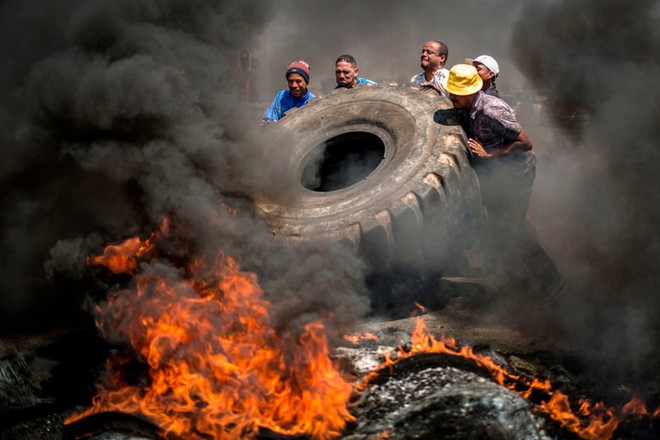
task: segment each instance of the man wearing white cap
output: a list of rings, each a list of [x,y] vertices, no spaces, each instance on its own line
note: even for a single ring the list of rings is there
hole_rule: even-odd
[[[496,88],[495,81],[499,73],[499,66],[496,60],[492,57],[488,55],[480,55],[473,60],[472,62],[483,82],[483,86],[482,91],[487,94],[499,97],[499,93]]]

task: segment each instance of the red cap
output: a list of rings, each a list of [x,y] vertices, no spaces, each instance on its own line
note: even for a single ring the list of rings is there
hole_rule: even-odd
[[[310,70],[311,70],[307,62],[303,61],[304,60],[300,60],[291,63],[288,68],[286,72],[286,78],[291,73],[295,73],[299,74],[304,78],[307,83],[309,83]]]

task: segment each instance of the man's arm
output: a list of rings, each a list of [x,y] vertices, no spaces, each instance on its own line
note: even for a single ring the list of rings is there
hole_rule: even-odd
[[[263,116],[263,122],[271,122],[279,120],[282,116],[281,107],[282,92],[278,92],[278,93],[275,97],[270,105],[265,112]]]
[[[472,138],[468,139],[468,144],[472,152],[477,156],[481,158],[486,158],[506,156],[507,155],[517,151],[528,151],[532,149],[533,145],[530,139],[523,128],[521,130],[516,139],[507,144],[503,145],[502,147],[494,148],[489,151],[485,150],[481,143]]]
[[[516,151],[528,151],[532,149],[533,145],[530,139],[523,128],[521,130],[518,137],[511,142],[499,148],[495,148],[491,150],[491,154],[497,156],[503,156],[512,153]]]
[[[436,86],[433,82],[424,82],[419,84],[422,89],[431,89],[435,90],[438,94],[442,96],[443,95],[443,91],[440,87]]]

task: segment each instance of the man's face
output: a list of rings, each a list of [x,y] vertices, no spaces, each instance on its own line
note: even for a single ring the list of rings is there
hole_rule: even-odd
[[[440,56],[440,46],[437,42],[429,41],[423,46],[422,53],[420,59],[421,63],[420,64],[421,68],[425,71],[429,71],[433,72],[440,68],[444,66],[444,63],[446,59],[445,55]]]
[[[484,82],[484,83],[493,77],[494,77],[494,72],[490,71],[484,64],[475,61],[473,64],[476,69],[478,74]]]
[[[304,96],[307,91],[307,84],[304,78],[300,74],[294,73],[290,73],[287,77],[289,90],[294,97],[297,98]]]
[[[358,68],[353,66],[349,63],[342,61],[336,63],[335,76],[336,74],[336,82],[338,86],[348,88],[352,88],[356,84],[358,76]]]
[[[455,109],[467,110],[471,109],[475,94],[463,96],[450,93],[449,98],[453,105]]]

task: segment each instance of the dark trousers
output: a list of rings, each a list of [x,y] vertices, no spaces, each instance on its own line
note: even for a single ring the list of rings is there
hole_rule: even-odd
[[[526,226],[527,211],[535,177],[535,164],[522,164],[504,159],[495,159],[485,167],[475,167],[479,178],[483,204],[486,211],[487,219],[483,236],[485,249],[485,268],[498,279],[502,287],[513,288],[518,291],[537,290],[543,291],[561,283],[561,277],[554,263]]]

